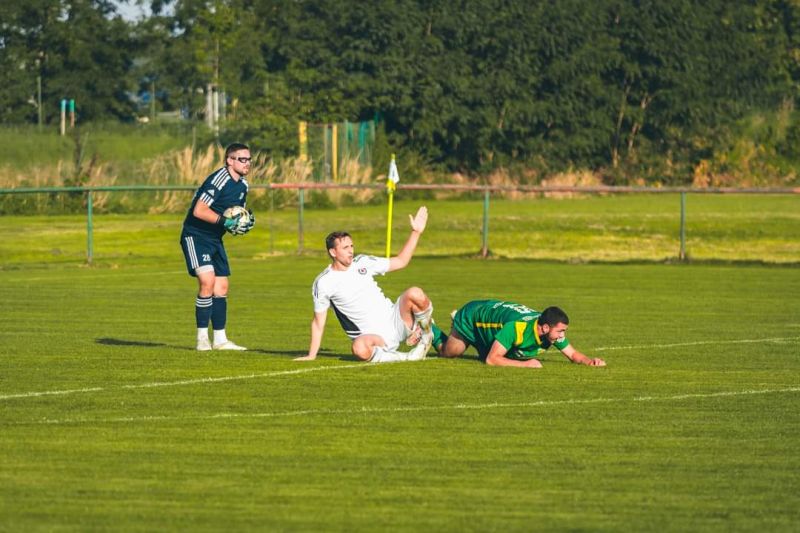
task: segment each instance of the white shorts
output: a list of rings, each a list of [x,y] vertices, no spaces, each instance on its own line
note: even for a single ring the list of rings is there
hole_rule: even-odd
[[[399,347],[400,343],[406,340],[412,332],[402,319],[400,311],[399,303],[395,302],[393,306],[387,323],[380,328],[376,328],[376,331],[367,331],[362,334],[375,334],[382,337],[386,345],[386,350],[395,350]]]

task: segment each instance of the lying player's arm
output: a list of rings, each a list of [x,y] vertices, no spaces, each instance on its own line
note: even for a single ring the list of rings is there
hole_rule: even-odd
[[[499,342],[494,340],[486,359],[486,364],[493,366],[509,366],[524,367],[541,368],[541,362],[535,359],[524,360],[516,360],[505,357],[508,351],[508,349]]]
[[[389,272],[401,269],[408,265],[413,255],[421,235],[425,229],[428,215],[426,206],[424,206],[419,208],[415,216],[409,215],[410,222],[412,230],[406,242],[398,255],[390,258]]]
[[[320,347],[326,322],[327,314],[327,309],[326,311],[315,313],[311,323],[311,338],[308,355],[296,358],[294,359],[297,361],[315,360]]]
[[[573,348],[571,344],[566,346],[562,351],[560,352],[572,362],[578,364],[583,364],[589,366],[606,366],[605,360],[598,358],[591,358]]]

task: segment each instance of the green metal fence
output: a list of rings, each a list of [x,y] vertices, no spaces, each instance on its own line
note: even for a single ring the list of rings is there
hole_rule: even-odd
[[[702,189],[675,187],[619,187],[519,186],[461,185],[431,184],[399,184],[397,190],[422,190],[481,193],[483,198],[483,208],[480,255],[486,257],[489,252],[489,219],[490,201],[492,193],[509,193],[513,192],[547,194],[553,193],[600,194],[680,194],[680,226],[679,237],[680,245],[678,258],[685,261],[688,257],[686,247],[686,195],[691,194],[800,194],[800,188],[712,188]],[[86,195],[87,238],[87,263],[91,264],[93,259],[93,194],[97,192],[122,192],[195,191],[197,186],[97,186],[75,187],[14,188],[0,189],[0,195],[36,194],[45,193],[78,193]],[[298,219],[297,228],[298,252],[304,252],[304,214],[306,190],[359,189],[382,190],[382,185],[360,185],[320,183],[251,184],[252,189],[266,189],[272,192],[278,190],[297,190],[297,205]],[[270,211],[274,211],[274,202],[271,198]],[[270,247],[274,246],[271,240]]]

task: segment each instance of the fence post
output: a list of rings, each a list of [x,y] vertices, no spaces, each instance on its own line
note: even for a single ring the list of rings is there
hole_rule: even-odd
[[[489,208],[489,197],[490,191],[488,187],[484,188],[483,213],[482,238],[481,256],[484,258],[488,257],[489,253],[488,242],[489,220],[488,216]]]
[[[93,198],[91,190],[87,190],[87,263],[91,266],[93,258]]]
[[[301,186],[298,190],[298,254],[302,254],[304,247],[303,222],[304,200],[304,190]]]
[[[687,257],[686,255],[685,240],[685,223],[686,201],[686,192],[682,191],[680,194],[680,240],[679,261],[686,261]]]
[[[270,185],[270,201],[269,222],[270,244],[270,254],[274,254],[274,229],[273,225],[274,211],[274,190]]]

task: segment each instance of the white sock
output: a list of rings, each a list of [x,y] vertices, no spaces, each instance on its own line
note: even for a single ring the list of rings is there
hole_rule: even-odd
[[[430,325],[433,311],[433,307],[432,302],[427,309],[423,311],[419,312],[413,312],[416,323],[420,324],[422,328],[427,330],[430,329]]]
[[[197,339],[198,341],[209,340],[208,328],[198,328],[197,331]]]
[[[425,359],[431,345],[432,338],[432,333],[424,331],[423,332],[418,343],[408,354],[407,360],[412,361],[419,361]]]
[[[213,333],[214,333],[214,345],[218,345],[223,344],[228,341],[226,334],[225,329],[217,330],[215,329]]]
[[[368,362],[375,363],[395,362],[408,360],[408,353],[400,352],[393,350],[387,350],[382,347],[374,347],[372,355]]]

